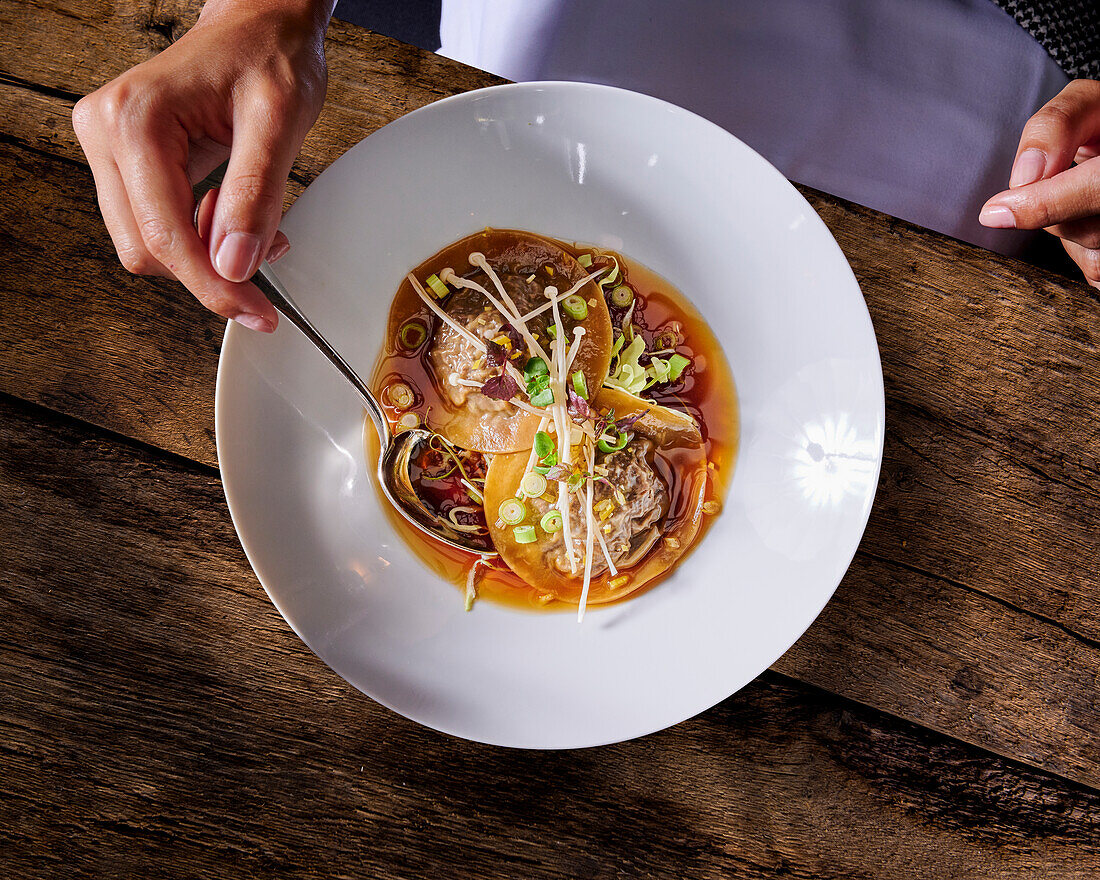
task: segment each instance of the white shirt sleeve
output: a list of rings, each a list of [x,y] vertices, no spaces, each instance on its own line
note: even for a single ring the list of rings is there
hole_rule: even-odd
[[[1020,131],[1027,118],[1069,80],[1042,48],[991,0],[541,0],[442,0],[441,54],[517,81],[560,79],[618,85],[671,101],[716,122],[756,149],[791,179],[1001,252],[1016,253],[1028,239],[1014,230],[986,230],[975,219],[982,202],[1005,187]]]

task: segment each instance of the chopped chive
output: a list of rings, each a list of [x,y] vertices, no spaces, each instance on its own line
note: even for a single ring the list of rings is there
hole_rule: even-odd
[[[419,321],[411,320],[401,327],[399,334],[399,339],[403,347],[407,350],[413,350],[417,348],[425,341],[427,334],[425,327]]]
[[[499,518],[505,523],[511,525],[515,525],[523,522],[527,515],[527,510],[523,502],[516,498],[508,498],[501,502],[498,511]]]
[[[520,489],[527,497],[537,497],[542,495],[547,489],[547,481],[544,475],[532,472],[527,472],[521,480]]]
[[[612,305],[622,308],[629,307],[634,300],[634,292],[628,285],[618,285],[611,291],[610,296]]]
[[[669,381],[677,381],[681,376],[685,368],[690,365],[691,361],[684,356],[677,353],[670,356],[668,360],[669,374]]]
[[[437,298],[441,299],[449,295],[450,290],[444,282],[440,279],[438,275],[433,273],[426,281],[426,285],[430,288]]]
[[[574,294],[565,298],[562,302],[563,309],[568,316],[575,320],[580,321],[586,319],[588,312],[588,307],[586,301],[580,296]]]
[[[597,446],[599,450],[605,453],[612,453],[623,449],[626,445],[630,438],[629,432],[618,432],[617,438],[613,442],[609,442],[601,437],[597,442]]]
[[[514,528],[513,533],[516,543],[521,544],[527,544],[535,542],[537,538],[536,528],[532,525],[522,525]]]
[[[386,390],[386,395],[392,405],[397,408],[402,410],[407,409],[415,403],[415,397],[410,387],[404,383],[398,382],[389,386]]]

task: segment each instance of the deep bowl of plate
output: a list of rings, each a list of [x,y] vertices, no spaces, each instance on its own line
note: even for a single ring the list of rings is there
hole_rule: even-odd
[[[406,272],[443,246],[485,226],[521,229],[622,252],[669,280],[700,310],[725,351],[737,389],[741,434],[736,466],[722,513],[668,581],[628,602],[592,609],[579,626],[575,614],[529,612],[485,602],[465,613],[460,589],[429,571],[397,534],[381,507],[363,442],[364,412],[353,390],[286,320],[270,337],[230,324],[223,345],[216,392],[217,446],[227,500],[242,545],[259,580],[288,624],[323,661],[360,691],[416,722],[468,739],[515,747],[573,748],[616,742],[665,728],[711,707],[747,684],[788,649],[820,613],[851,562],[870,513],[882,457],[885,394],[873,328],[857,282],[826,226],[797,191],[759,155],[725,131],[679,107],[621,89],[574,83],[530,83],[469,92],[419,109],[371,134],[319,176],[288,212],[282,227],[293,244],[277,271],[302,308],[360,374],[369,375],[382,345],[390,301]]]

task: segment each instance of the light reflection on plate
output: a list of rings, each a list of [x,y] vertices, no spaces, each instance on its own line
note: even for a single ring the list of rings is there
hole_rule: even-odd
[[[273,602],[297,633],[327,664],[359,689],[417,722],[467,738],[522,747],[579,747],[621,740],[663,728],[706,709],[752,680],[796,640],[829,599],[852,557],[869,514],[881,459],[884,417],[882,375],[870,320],[850,267],[815,212],[779,174],[740,141],[698,117],[654,99],[602,86],[535,83],[482,90],[429,105],[374,133],[324,172],[300,198],[282,225],[294,246],[278,266],[294,297],[352,364],[367,375],[377,355],[390,299],[405,272],[442,246],[484,226],[517,228],[620,250],[669,279],[699,308],[723,345],[738,388],[742,447],[724,512],[670,580],[627,604],[592,610],[580,627],[572,614],[538,615],[482,603],[464,614],[460,590],[429,573],[395,534],[379,508],[361,448],[362,412],[354,393],[286,321],[271,338],[231,325],[223,347],[215,406],[218,449],[229,507],[248,558]]]

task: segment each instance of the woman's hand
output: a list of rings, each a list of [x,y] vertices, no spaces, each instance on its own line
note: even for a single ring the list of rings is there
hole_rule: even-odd
[[[1100,81],[1075,80],[1034,115],[1024,128],[1010,178],[1009,189],[991,198],[982,209],[978,219],[984,226],[999,228],[1045,229],[1060,238],[1068,254],[1079,266],[1089,284],[1100,289]]]
[[[176,277],[210,310],[254,329],[271,332],[278,322],[277,312],[248,280],[264,256],[278,257],[287,247],[285,236],[276,236],[287,178],[293,161],[324,100],[327,80],[322,39],[333,2],[306,0],[209,0],[195,26],[173,45],[79,101],[73,111],[74,128],[91,166],[105,223],[124,266],[132,273]],[[228,158],[229,165],[202,240],[195,228],[192,186]]]

